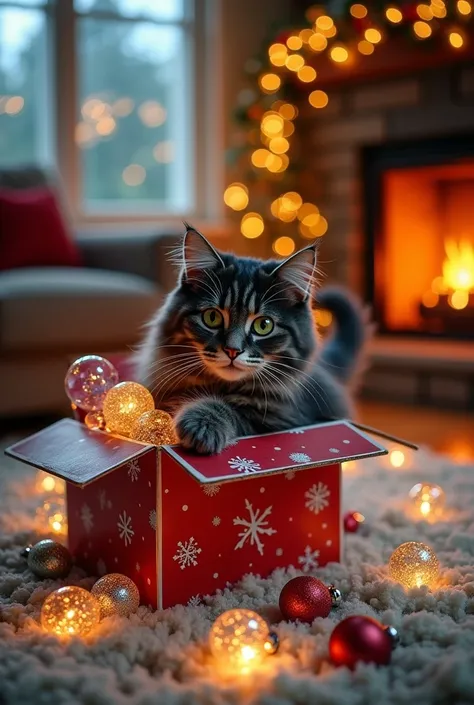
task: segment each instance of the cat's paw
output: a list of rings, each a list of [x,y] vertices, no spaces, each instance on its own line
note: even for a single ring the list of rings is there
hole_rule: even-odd
[[[232,412],[225,403],[214,400],[201,400],[186,405],[178,414],[176,420],[176,428],[180,442],[185,448],[193,450],[201,454],[214,454],[220,452],[235,441],[236,436],[235,425],[232,418]]]

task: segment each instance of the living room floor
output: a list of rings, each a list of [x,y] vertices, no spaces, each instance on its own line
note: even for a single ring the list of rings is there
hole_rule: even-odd
[[[474,414],[449,410],[383,403],[374,401],[360,400],[358,404],[358,414],[362,423],[388,432],[403,439],[410,440],[417,444],[430,446],[433,450],[449,455],[458,462],[468,461],[474,459]]]

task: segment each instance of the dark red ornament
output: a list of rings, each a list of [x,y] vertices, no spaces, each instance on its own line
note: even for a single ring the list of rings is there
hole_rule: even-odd
[[[280,594],[279,603],[280,609],[285,619],[290,620],[298,620],[311,623],[317,617],[327,617],[329,614],[333,605],[333,599],[329,588],[319,580],[310,576],[300,576],[292,579],[284,586]]]
[[[344,515],[343,521],[344,523],[344,530],[349,533],[354,533],[358,531],[360,525],[360,521],[355,516],[359,513],[353,512],[349,512]]]
[[[351,616],[340,622],[332,632],[329,642],[329,652],[332,662],[337,666],[346,666],[353,670],[359,661],[381,665],[387,665],[390,660],[396,636],[396,630],[390,627],[385,627],[374,619],[364,616]]]

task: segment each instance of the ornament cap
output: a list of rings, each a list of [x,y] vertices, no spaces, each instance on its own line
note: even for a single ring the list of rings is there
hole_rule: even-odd
[[[332,584],[328,586],[328,588],[331,598],[332,606],[335,607],[339,606],[340,603],[342,599],[342,594],[340,590],[333,585]]]
[[[20,556],[23,558],[28,558],[28,556],[32,548],[32,545],[30,544],[22,549],[20,553]]]
[[[265,651],[269,654],[274,654],[278,651],[280,643],[278,635],[275,631],[270,631],[267,638],[265,642],[264,647]]]
[[[397,629],[394,626],[390,625],[386,627],[385,626],[385,631],[390,638],[392,644],[392,648],[393,648],[399,644],[400,640],[399,634]]]

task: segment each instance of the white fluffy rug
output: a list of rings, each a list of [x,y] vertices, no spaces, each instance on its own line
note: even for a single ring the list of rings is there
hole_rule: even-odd
[[[345,508],[361,511],[367,518],[366,531],[346,537],[345,561],[315,571],[325,583],[333,582],[343,591],[343,604],[326,619],[318,619],[310,626],[279,621],[278,598],[281,587],[297,570],[278,571],[267,580],[248,575],[232,590],[208,598],[205,605],[152,612],[143,607],[129,619],[111,618],[103,621],[98,632],[87,642],[76,640],[63,644],[41,631],[38,622],[40,607],[47,594],[65,581],[40,581],[30,574],[19,555],[22,547],[35,538],[32,532],[35,507],[41,499],[34,489],[34,472],[10,459],[0,458],[0,705],[126,705],[191,705],[252,703],[282,705],[315,703],[319,705],[450,704],[474,703],[474,467],[459,465],[425,451],[408,454],[403,468],[392,469],[387,457],[350,465],[344,472]],[[245,679],[223,681],[217,676],[206,646],[206,636],[213,618],[230,606],[247,606],[260,612],[274,623],[281,639],[280,653],[267,659],[265,669]],[[344,668],[334,669],[327,661],[328,638],[335,624],[347,615],[370,615],[399,629],[401,640],[388,667],[360,666],[353,673]],[[439,582],[432,591],[422,588],[407,592],[388,578],[386,565],[392,549],[406,540],[423,540],[435,549],[442,565]],[[424,479],[439,483],[446,490],[448,507],[441,520],[431,523],[410,517],[404,503],[411,485]],[[66,582],[90,587],[94,581],[76,570]]]

